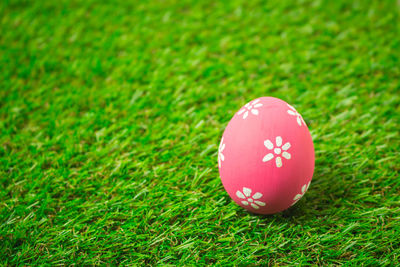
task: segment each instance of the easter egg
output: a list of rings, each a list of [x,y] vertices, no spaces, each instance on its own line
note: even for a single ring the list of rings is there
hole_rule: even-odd
[[[218,163],[220,176],[223,186],[231,198],[240,206],[254,213],[265,214],[273,214],[284,210],[292,206],[303,197],[309,186],[313,176],[315,159],[313,141],[307,126],[301,115],[297,112],[295,108],[282,100],[272,97],[261,97],[250,102],[238,110],[226,127],[220,142],[218,154]]]

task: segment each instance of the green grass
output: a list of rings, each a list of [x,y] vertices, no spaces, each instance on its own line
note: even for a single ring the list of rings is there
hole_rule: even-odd
[[[399,265],[400,261],[400,144],[399,140],[400,112],[400,7],[396,1],[239,1],[5,1],[0,2],[0,265],[77,264],[81,265],[100,264],[244,265],[301,264]],[[316,167],[312,185],[304,198],[295,206],[280,214],[265,216],[250,214],[231,201],[220,182],[217,165],[217,147],[225,126],[236,111],[248,101],[261,96],[275,96],[295,105],[307,122],[313,137],[316,151]]]

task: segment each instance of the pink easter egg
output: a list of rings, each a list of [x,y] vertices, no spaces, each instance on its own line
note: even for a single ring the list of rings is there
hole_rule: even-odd
[[[250,102],[243,107],[233,116],[225,130],[219,146],[218,157],[219,170],[222,183],[229,196],[239,205],[252,212],[262,214],[270,214],[282,211],[295,204],[306,192],[310,184],[313,175],[315,158],[312,138],[305,122],[299,113],[291,106],[282,100],[272,97],[261,97]]]

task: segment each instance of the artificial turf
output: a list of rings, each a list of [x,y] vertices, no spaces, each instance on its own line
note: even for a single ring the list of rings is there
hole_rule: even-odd
[[[399,265],[400,258],[400,180],[399,176],[400,74],[400,4],[395,1],[138,1],[17,1],[2,0],[0,7],[0,265],[88,265],[95,264],[248,265],[301,264]],[[307,194],[292,208],[276,215],[262,216],[249,213],[231,201],[220,182],[217,159],[217,148],[224,129],[230,119],[244,103],[261,96],[278,97],[295,106],[305,119],[313,136],[316,155],[316,166],[313,180]]]

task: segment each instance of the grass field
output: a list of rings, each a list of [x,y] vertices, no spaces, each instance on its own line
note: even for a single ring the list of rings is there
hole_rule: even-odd
[[[399,152],[400,98],[400,5],[395,1],[208,1],[5,1],[0,2],[0,265],[80,265],[101,264],[242,265],[306,264],[400,265],[400,156]],[[245,103],[260,96],[274,96],[293,104],[303,115],[313,136],[316,153],[316,167],[312,184],[304,198],[292,208],[277,215],[262,216],[249,213],[232,202],[220,182],[217,159],[217,149],[223,130],[234,113]]]

